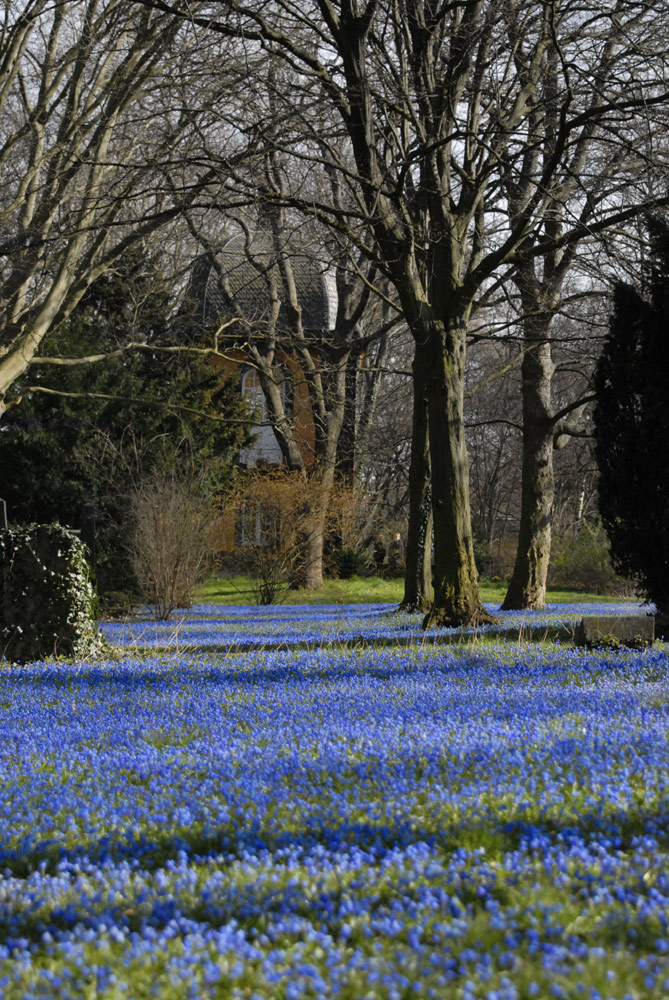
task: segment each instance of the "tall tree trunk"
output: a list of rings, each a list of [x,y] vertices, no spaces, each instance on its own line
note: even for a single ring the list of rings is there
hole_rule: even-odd
[[[434,599],[432,580],[431,555],[432,518],[428,429],[427,394],[425,374],[416,353],[413,363],[413,409],[411,455],[409,474],[409,517],[406,552],[404,596],[400,607],[405,610],[421,610],[426,612],[430,609]]]
[[[357,380],[359,357],[351,352],[347,362],[345,380],[345,401],[342,425],[337,448],[337,468],[342,477],[351,485],[355,483],[356,425]]]
[[[417,340],[417,350],[426,375],[427,404],[432,484],[435,559],[434,580],[434,604],[424,621],[424,627],[454,626],[492,620],[483,607],[480,599],[473,547],[469,498],[469,473],[464,428],[463,402],[464,390],[464,367],[466,344],[466,319],[455,316],[447,326],[433,323],[427,344]]]
[[[518,546],[512,577],[502,606],[503,610],[540,609],[544,607],[551,545],[551,524],[554,495],[553,446],[554,425],[551,408],[551,383],[554,367],[551,354],[550,335],[550,318],[544,315],[525,319],[525,345],[527,349],[522,363],[522,395],[523,417],[521,513]]]
[[[315,512],[310,520],[306,549],[305,588],[315,590],[323,587],[323,557],[325,526],[325,521],[321,511]]]
[[[340,441],[346,406],[346,380],[348,356],[345,352],[337,362],[329,388],[325,387],[322,380],[310,388],[312,407],[316,424],[315,461],[308,478],[311,515],[309,519],[306,552],[306,579],[305,584],[308,589],[320,589],[323,585],[323,553],[329,513],[335,480],[338,446]]]
[[[310,498],[311,509],[307,527],[307,535],[305,551],[306,558],[305,573],[305,588],[310,589],[320,589],[323,585],[323,555],[328,512],[330,505],[334,481],[334,458],[323,468],[312,472],[309,488],[313,493]]]

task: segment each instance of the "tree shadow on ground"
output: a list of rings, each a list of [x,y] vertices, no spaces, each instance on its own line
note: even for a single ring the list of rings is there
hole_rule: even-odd
[[[103,838],[67,851],[46,843],[28,852],[2,858],[2,866],[21,878],[39,870],[49,875],[60,865],[100,865],[103,871],[131,860],[135,870],[150,874],[170,862],[193,864],[215,863],[217,870],[236,861],[279,867],[298,856],[315,867],[334,852],[347,852],[353,845],[365,854],[360,860],[367,873],[381,864],[390,852],[399,852],[423,842],[446,864],[457,850],[488,833],[500,853],[532,848],[533,842],[573,844],[575,840],[620,838],[619,850],[628,849],[631,838],[650,831],[662,850],[669,846],[669,814],[642,809],[634,813],[619,811],[605,818],[605,823],[593,815],[583,817],[579,824],[533,826],[514,816],[502,823],[491,823],[486,832],[467,823],[454,824],[437,832],[416,828],[408,821],[382,825],[360,823],[323,826],[316,818],[293,830],[266,837],[260,830],[249,830],[232,837],[229,827],[190,837],[165,835],[151,840],[131,837]],[[0,909],[0,937],[10,945],[20,939],[39,946],[45,932],[65,932],[79,924],[99,931],[101,924],[122,926],[131,931],[148,925],[158,930],[177,918],[217,928],[233,920],[245,932],[255,928],[260,919],[271,923],[273,916],[298,916],[328,928],[336,941],[345,918],[338,905],[350,892],[345,883],[326,889],[321,886],[306,894],[299,878],[280,887],[268,887],[266,881],[252,879],[239,886],[228,885],[214,898],[195,895],[183,901],[157,891],[146,896],[143,910],[131,900],[104,905],[100,895],[83,896],[78,905],[38,907],[39,893],[33,884],[33,906],[24,906],[18,891],[15,909],[9,894]],[[419,890],[406,884],[398,886],[382,878],[373,890],[369,906],[372,914],[401,896],[403,904]],[[458,904],[484,908],[486,895],[479,899],[476,882],[457,886]],[[472,853],[473,864],[484,860]],[[460,866],[466,869],[468,860],[460,858]],[[497,888],[503,899],[504,883]]]

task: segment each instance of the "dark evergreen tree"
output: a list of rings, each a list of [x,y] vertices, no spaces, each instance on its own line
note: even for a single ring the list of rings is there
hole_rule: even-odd
[[[650,255],[639,290],[621,282],[614,288],[614,306],[608,333],[595,376],[597,402],[594,413],[596,452],[600,475],[599,480],[600,511],[610,542],[614,566],[621,573],[638,581],[640,591],[665,615],[669,610],[669,463],[666,458],[669,439],[669,225],[656,218],[648,221]]]
[[[214,494],[228,481],[236,451],[248,443],[247,409],[240,396],[238,380],[227,378],[204,358],[144,351],[91,365],[42,369],[31,380],[72,397],[26,392],[20,403],[6,413],[0,432],[0,493],[7,503],[10,524],[57,522],[76,529],[81,528],[83,504],[92,504],[96,512],[97,544],[97,581],[99,592],[132,592],[134,580],[131,555],[126,539],[130,497],[142,479],[160,473],[199,482],[204,492]],[[70,357],[112,351],[128,339],[164,345],[175,342],[169,331],[168,297],[154,270],[134,254],[118,273],[108,274],[92,285],[77,309],[46,341],[43,353]]]

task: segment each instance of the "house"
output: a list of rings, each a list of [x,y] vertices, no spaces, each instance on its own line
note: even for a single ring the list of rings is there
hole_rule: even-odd
[[[253,231],[240,230],[232,233],[218,248],[198,259],[194,268],[189,294],[198,311],[198,325],[216,338],[218,354],[216,363],[239,378],[240,392],[255,413],[254,442],[239,454],[239,464],[247,468],[287,468],[309,472],[318,458],[317,400],[320,382],[326,381],[324,351],[334,338],[338,304],[337,288],[334,270],[323,262],[316,246],[295,238],[279,241],[271,231],[260,229]],[[223,548],[260,543],[271,536],[259,505],[252,510],[243,508],[234,525],[227,523]],[[321,385],[323,395],[328,388]]]
[[[269,232],[235,232],[214,251],[197,260],[189,293],[200,313],[199,323],[216,334],[223,368],[239,375],[240,391],[257,415],[254,444],[240,453],[239,463],[247,467],[285,465],[311,467],[315,452],[315,424],[308,382],[310,361],[313,365],[323,344],[332,338],[337,318],[338,297],[334,271],[319,259],[317,246],[299,243],[297,237],[279,244]],[[291,439],[299,454],[290,454]]]

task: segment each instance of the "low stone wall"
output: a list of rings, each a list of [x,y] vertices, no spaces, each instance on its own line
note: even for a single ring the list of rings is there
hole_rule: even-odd
[[[85,546],[74,534],[57,524],[0,530],[0,656],[12,661],[25,662],[53,657],[82,657],[99,653],[102,642],[96,626],[97,599],[89,575]]]
[[[575,645],[590,647],[619,645],[634,648],[639,648],[652,645],[654,640],[654,619],[652,615],[590,615],[583,618],[575,633],[574,639]]]

